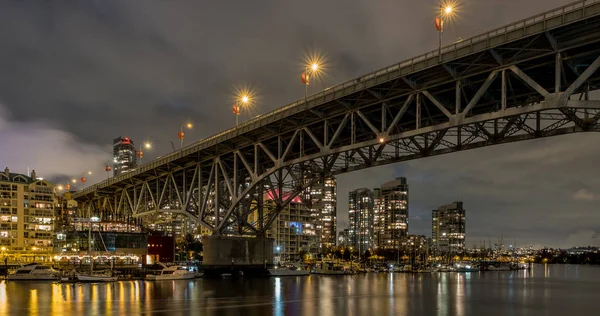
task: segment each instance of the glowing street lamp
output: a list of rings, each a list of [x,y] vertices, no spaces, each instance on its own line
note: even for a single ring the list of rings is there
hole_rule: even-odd
[[[441,62],[442,35],[444,30],[444,22],[450,18],[455,12],[454,6],[450,3],[440,3],[440,9],[439,16],[435,20],[435,26],[439,33],[439,41],[438,56],[438,60]]]
[[[148,150],[152,149],[152,142],[150,141],[146,141],[140,145],[140,149],[138,150],[136,154],[140,161],[140,165],[142,165],[142,161],[144,153],[142,149],[144,149]],[[190,125],[191,127],[191,124]]]
[[[306,104],[308,87],[312,76],[314,78],[319,71],[321,71],[321,66],[319,61],[315,58],[312,59],[312,60],[308,62],[305,66],[305,71],[301,76],[301,80],[302,82],[305,86],[305,102]]]
[[[236,129],[239,123],[239,114],[240,116],[242,106],[246,106],[250,104],[252,99],[250,94],[248,93],[250,92],[242,92],[236,99],[236,101],[232,108],[232,112],[236,117]]]
[[[185,126],[187,129],[191,129],[193,126],[192,124],[188,122],[188,123],[180,125],[180,130],[177,135],[177,136],[180,141],[180,146],[181,150],[183,147],[183,143],[184,137],[185,135],[183,130]]]

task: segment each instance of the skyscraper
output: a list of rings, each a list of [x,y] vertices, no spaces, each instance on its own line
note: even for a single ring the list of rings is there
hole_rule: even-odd
[[[335,246],[336,244],[337,214],[336,179],[332,177],[333,178],[327,178],[320,181],[306,190],[305,199],[312,213],[316,220],[316,228],[320,241],[320,251],[322,252],[325,248]]]
[[[460,201],[441,206],[436,210],[432,210],[432,240],[433,246],[438,252],[445,253],[454,254],[462,252],[464,250],[465,240],[466,215],[463,206],[463,202]]]
[[[375,243],[377,247],[387,249],[397,249],[401,244],[401,240],[405,239],[408,235],[408,186],[406,178],[401,177],[394,180],[383,184],[380,189],[375,189],[374,198],[374,215]]]
[[[116,176],[122,173],[125,173],[130,171],[137,167],[136,150],[133,142],[130,138],[126,137],[119,137],[114,139],[113,144],[113,175]]]
[[[372,191],[365,188],[350,191],[349,196],[349,237],[350,245],[354,247],[361,254],[373,246],[374,205],[374,196]]]

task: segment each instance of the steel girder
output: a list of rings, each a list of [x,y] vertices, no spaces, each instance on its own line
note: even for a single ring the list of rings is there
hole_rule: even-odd
[[[144,217],[160,212],[182,215],[218,234],[264,234],[281,210],[314,183],[325,177],[375,166],[486,146],[577,132],[597,131],[599,127],[600,100],[591,100],[589,92],[600,88],[600,31],[600,19],[589,18],[566,27],[538,33],[435,66],[378,81],[358,79],[351,91],[332,95],[305,105],[303,110],[269,119],[256,128],[233,130],[231,137],[215,143],[201,143],[175,153],[168,162],[152,162],[131,175],[108,180],[75,195],[83,208],[110,218],[124,216]]]

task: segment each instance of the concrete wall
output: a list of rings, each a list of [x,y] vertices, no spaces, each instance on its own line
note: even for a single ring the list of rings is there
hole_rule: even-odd
[[[266,265],[272,265],[274,257],[273,252],[274,241],[272,239],[237,237],[213,236],[202,236],[203,250],[203,265],[208,266],[232,266],[232,260],[234,266],[249,265],[264,265],[266,260]]]

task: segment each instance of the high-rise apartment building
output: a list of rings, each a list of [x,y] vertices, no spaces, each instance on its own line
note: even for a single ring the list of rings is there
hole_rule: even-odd
[[[54,186],[45,180],[37,178],[35,171],[28,175],[11,173],[7,167],[0,175],[0,246],[4,255],[9,261],[18,260],[19,254],[50,253],[52,248],[56,199]]]
[[[349,192],[349,237],[350,245],[356,249],[361,254],[370,248],[374,246],[373,240],[374,212],[374,198],[373,191],[364,188],[354,190]]]
[[[133,142],[130,138],[126,137],[119,137],[114,139],[113,144],[113,175],[116,176],[122,173],[129,172],[137,167],[137,163],[136,150]]]
[[[432,210],[432,241],[434,249],[439,252],[453,254],[462,252],[465,248],[465,236],[466,218],[465,211],[463,207],[463,202],[455,202],[453,203],[441,206],[436,210]]]
[[[309,208],[315,218],[317,234],[320,239],[320,248],[319,252],[323,252],[326,248],[336,246],[337,213],[336,206],[337,206],[336,187],[336,179],[332,177],[323,179],[307,189],[304,195],[304,201],[307,202]]]
[[[385,183],[378,189],[374,189],[374,236],[375,246],[379,248],[390,249],[395,249],[401,246],[401,241],[405,239],[408,234],[408,186],[406,178],[400,177],[395,180]]]
[[[293,261],[301,259],[301,253],[305,253],[315,255],[319,252],[320,240],[317,230],[317,218],[302,200],[299,195],[291,200],[289,204],[282,209],[273,222],[271,227],[267,231],[267,238],[274,238],[274,254],[278,256],[280,261]],[[275,194],[269,191],[263,195],[263,212],[267,214],[275,211],[276,207],[275,201],[273,201]],[[248,216],[248,221],[254,224],[259,220],[258,211],[255,211]]]

